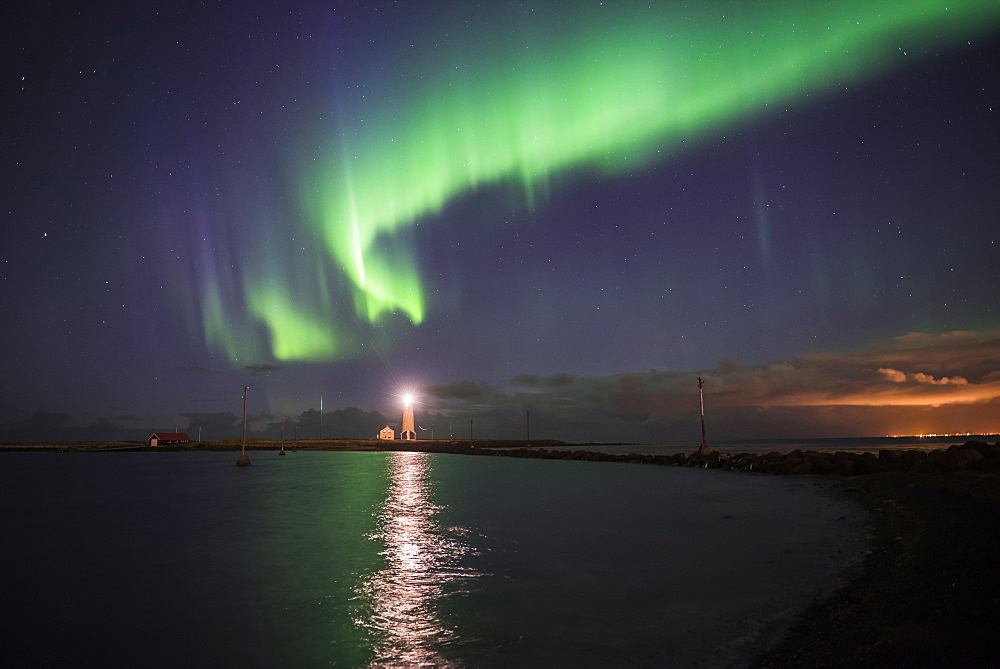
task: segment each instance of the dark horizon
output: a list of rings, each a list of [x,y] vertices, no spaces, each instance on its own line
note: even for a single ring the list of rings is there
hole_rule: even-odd
[[[145,442],[153,432],[184,432],[194,441],[198,441],[200,427],[201,442],[214,442],[240,440],[242,426],[238,415],[228,412],[204,416],[201,423],[192,420],[183,427],[149,429],[125,426],[106,420],[84,425],[76,424],[68,414],[47,414],[43,412],[32,417],[26,426],[0,426],[0,445],[96,442]],[[398,432],[401,422],[399,417],[393,418],[351,407],[325,414],[321,437],[317,410],[310,408],[297,417],[286,417],[284,439],[288,441],[357,440],[374,439],[379,429],[387,425]],[[724,447],[742,443],[801,443],[835,441],[856,442],[917,439],[929,441],[979,437],[1000,439],[1000,431],[976,433],[944,433],[818,436],[805,434],[777,436],[735,436],[730,433],[708,439],[709,443]],[[571,439],[546,433],[550,431],[538,425],[536,416],[535,432],[531,435],[533,441],[554,440],[572,444],[688,445],[694,449],[699,441],[697,433],[642,439],[592,438],[584,430]],[[468,420],[449,436],[449,418],[435,414],[423,422],[434,426],[433,438],[430,428],[419,427],[417,440],[469,440]],[[282,438],[280,417],[256,416],[248,422],[247,439],[278,441]],[[488,422],[473,431],[475,439],[527,441],[526,424],[493,429]],[[40,426],[44,422],[52,426],[48,428]]]

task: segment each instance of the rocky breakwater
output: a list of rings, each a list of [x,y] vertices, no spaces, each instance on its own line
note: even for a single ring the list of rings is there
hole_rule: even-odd
[[[509,449],[471,448],[460,446],[441,450],[488,456],[647,464],[666,466],[681,466],[792,475],[852,476],[888,472],[913,472],[922,473],[1000,470],[1000,441],[994,444],[970,441],[938,450],[884,449],[877,452],[828,452],[796,450],[788,453],[722,453],[709,449],[691,454],[655,455],[632,453],[625,455],[583,450],[556,450],[523,448]]]
[[[876,452],[825,452],[796,450],[789,453],[774,452],[763,454],[750,453],[693,455],[686,458],[683,465],[780,474],[794,474],[848,476],[890,472],[912,472],[923,473],[1000,470],[1000,441],[994,444],[970,441],[938,450],[883,449]]]

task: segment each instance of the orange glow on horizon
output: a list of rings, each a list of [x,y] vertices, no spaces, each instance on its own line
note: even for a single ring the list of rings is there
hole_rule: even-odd
[[[963,405],[986,404],[1000,397],[1000,384],[993,382],[974,385],[932,386],[925,384],[899,388],[876,389],[866,388],[836,396],[826,393],[802,391],[769,398],[760,398],[755,404],[762,406],[828,406],[909,407],[939,407],[945,405]]]

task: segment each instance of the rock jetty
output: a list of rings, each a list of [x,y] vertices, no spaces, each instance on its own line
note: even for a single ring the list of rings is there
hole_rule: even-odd
[[[664,455],[652,455],[636,453],[615,454],[584,450],[532,448],[471,448],[459,446],[434,450],[489,456],[645,464],[759,472],[772,474],[801,475],[851,476],[888,472],[908,472],[925,473],[1000,470],[1000,442],[992,444],[984,442],[971,441],[938,450],[883,449],[876,452],[827,452],[797,450],[787,453],[722,453],[718,452]]]

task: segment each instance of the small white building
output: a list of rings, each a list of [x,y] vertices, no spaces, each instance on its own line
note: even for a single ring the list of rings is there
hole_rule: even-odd
[[[377,437],[378,439],[387,440],[395,440],[395,431],[387,425],[378,433]]]
[[[147,440],[149,446],[156,446],[166,444],[173,444],[188,443],[191,441],[189,436],[184,433],[153,433]]]

